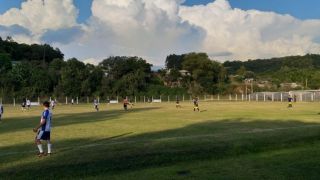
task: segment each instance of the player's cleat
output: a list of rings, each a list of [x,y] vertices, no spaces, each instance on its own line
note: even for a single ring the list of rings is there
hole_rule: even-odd
[[[43,153],[38,153],[37,155],[38,157],[42,157],[46,155]]]

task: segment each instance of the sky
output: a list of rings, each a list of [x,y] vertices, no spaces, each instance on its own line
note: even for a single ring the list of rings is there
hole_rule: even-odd
[[[59,48],[64,52],[66,58],[75,57],[86,62],[96,64],[105,58],[116,55],[139,56],[156,65],[163,65],[166,56],[174,53],[178,54],[190,52],[207,52],[211,58],[221,61],[230,60],[243,60],[292,55],[302,55],[308,53],[320,53],[320,0],[314,0],[10,0],[0,0],[0,37],[12,36],[15,41],[28,44],[37,43],[46,43]]]

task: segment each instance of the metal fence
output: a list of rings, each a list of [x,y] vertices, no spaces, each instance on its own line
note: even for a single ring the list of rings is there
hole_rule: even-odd
[[[245,94],[213,95],[205,95],[197,96],[200,101],[233,101],[231,102],[240,101],[238,102],[245,101],[252,102],[250,101],[261,102],[286,102],[289,96],[293,98],[296,102],[320,102],[320,91],[292,91],[290,92],[258,92],[251,94]],[[119,103],[123,101],[124,97],[116,96],[111,96],[106,98],[94,97],[44,97],[30,98],[30,101],[40,103],[44,101],[49,101],[54,100],[58,104],[71,104],[72,102],[75,104],[89,104],[93,102],[95,98],[99,103],[110,103],[110,101]],[[188,95],[183,95],[167,96],[164,95],[160,96],[128,96],[127,98],[133,103],[141,103],[164,102],[175,102],[177,99],[181,102],[193,101],[192,100],[194,96]],[[0,103],[9,105],[18,106],[23,102],[23,98],[12,98],[0,97]]]

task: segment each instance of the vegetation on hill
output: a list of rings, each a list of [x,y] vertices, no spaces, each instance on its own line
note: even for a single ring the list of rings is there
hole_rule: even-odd
[[[237,61],[229,61],[222,63],[213,60],[205,53],[192,53],[180,55],[171,54],[167,57],[165,63],[166,67],[156,72],[151,71],[152,64],[147,63],[147,60],[137,57],[109,57],[96,66],[90,64],[86,64],[74,58],[65,61],[64,56],[58,48],[54,48],[48,45],[30,45],[15,43],[10,37],[5,40],[0,38],[0,97],[36,97],[48,96],[61,97],[65,96],[72,97],[101,96],[99,97],[151,96],[193,94],[191,95],[210,94],[244,93],[243,89],[246,79],[253,79],[254,83],[253,87],[255,91],[266,91],[300,89],[316,89],[320,88],[320,55],[309,54],[304,56],[295,56],[279,58],[251,60],[245,62]],[[283,88],[282,83],[295,83],[299,86],[293,88],[289,87]],[[269,85],[259,85],[260,81]]]

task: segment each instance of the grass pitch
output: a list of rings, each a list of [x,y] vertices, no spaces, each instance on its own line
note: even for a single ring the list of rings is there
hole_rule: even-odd
[[[54,154],[49,157],[39,158],[35,155],[37,150],[33,142],[35,135],[32,130],[39,122],[42,109],[38,107],[26,112],[21,112],[20,108],[6,107],[3,121],[0,125],[0,179],[320,179],[320,113],[320,103],[300,103],[294,104],[294,108],[288,109],[286,103],[226,102],[202,102],[200,105],[201,113],[193,112],[193,107],[191,103],[182,103],[182,109],[176,109],[174,103],[151,104],[137,104],[127,112],[123,112],[121,105],[100,105],[100,112],[95,112],[92,105],[65,105],[59,106],[54,110],[52,135],[53,149]]]

